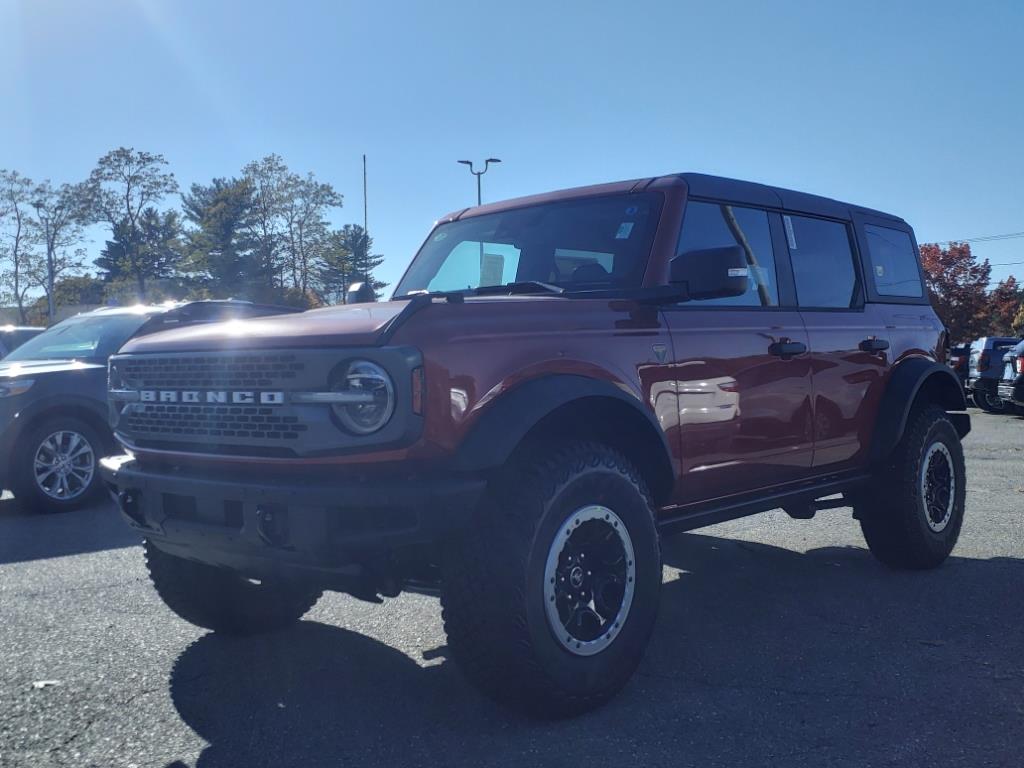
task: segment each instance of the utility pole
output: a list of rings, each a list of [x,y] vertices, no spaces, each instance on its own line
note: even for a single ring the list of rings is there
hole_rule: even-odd
[[[489,158],[484,161],[484,166],[482,170],[478,171],[474,170],[474,166],[471,160],[460,160],[456,162],[463,164],[468,166],[471,173],[476,177],[477,189],[477,205],[482,205],[481,176],[486,173],[490,164],[500,163],[502,160],[495,158]]]

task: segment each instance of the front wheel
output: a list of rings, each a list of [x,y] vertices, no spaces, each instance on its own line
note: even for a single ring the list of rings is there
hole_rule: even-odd
[[[254,581],[234,572],[192,561],[166,553],[147,540],[144,544],[145,559],[152,583],[165,604],[180,617],[197,626],[227,634],[246,635],[277,630],[297,622],[320,598],[322,591],[302,584],[269,580]]]
[[[962,447],[957,433],[947,414],[937,407],[928,407],[910,416],[905,433],[888,464],[854,503],[855,512],[870,550],[881,561],[893,568],[924,569],[939,566],[951,553],[958,539],[964,517],[966,475]]]
[[[574,715],[600,706],[626,684],[641,660],[655,623],[661,582],[661,557],[652,503],[640,474],[622,455],[602,444],[576,442],[563,445],[513,471],[489,493],[472,528],[451,544],[446,553],[442,599],[445,627],[454,657],[470,679],[492,698],[528,714],[551,717]]]
[[[104,454],[107,440],[87,422],[73,417],[54,416],[43,420],[27,429],[24,435],[19,436],[12,467],[12,483],[15,496],[34,510],[45,512],[60,512],[74,510],[94,499],[101,487],[97,463]]]

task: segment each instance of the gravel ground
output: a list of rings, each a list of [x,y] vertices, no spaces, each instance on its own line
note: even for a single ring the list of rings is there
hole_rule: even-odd
[[[824,512],[810,522],[770,513],[666,540],[661,616],[650,651],[637,677],[609,706],[587,716],[556,723],[535,722],[510,714],[477,695],[447,658],[437,599],[409,594],[377,606],[329,593],[296,629],[272,636],[238,641],[205,633],[175,618],[160,602],[146,580],[137,540],[108,504],[60,516],[33,516],[7,497],[0,509],[0,766],[386,766],[406,765],[727,766],[1021,766],[1024,738],[1024,419],[974,412],[974,432],[967,438],[968,514],[959,546],[945,567],[929,573],[891,573],[872,560],[847,509]]]

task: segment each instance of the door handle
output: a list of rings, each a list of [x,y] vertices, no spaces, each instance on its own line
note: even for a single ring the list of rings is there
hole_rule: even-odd
[[[772,343],[769,347],[769,353],[785,360],[804,353],[807,351],[807,346],[801,342],[793,341],[787,339],[783,339]]]
[[[888,350],[890,345],[888,341],[884,339],[868,338],[860,342],[859,349],[864,352],[873,353],[882,352]]]

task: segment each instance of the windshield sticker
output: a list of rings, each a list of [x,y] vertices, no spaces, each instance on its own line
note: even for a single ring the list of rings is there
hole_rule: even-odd
[[[728,268],[728,277],[732,278],[739,277],[749,277],[749,272],[748,268],[744,267],[738,268]]]
[[[621,223],[615,236],[615,239],[620,240],[628,239],[634,226],[634,222],[624,222]]]
[[[626,209],[625,214],[627,216],[635,216],[638,211],[638,206],[631,206]]]
[[[442,231],[442,232],[437,233],[433,239],[433,242],[438,242],[442,241],[447,238],[448,235],[447,232]]]
[[[797,250],[797,245],[794,230],[791,217],[785,214],[783,217],[788,243],[790,250]]]

